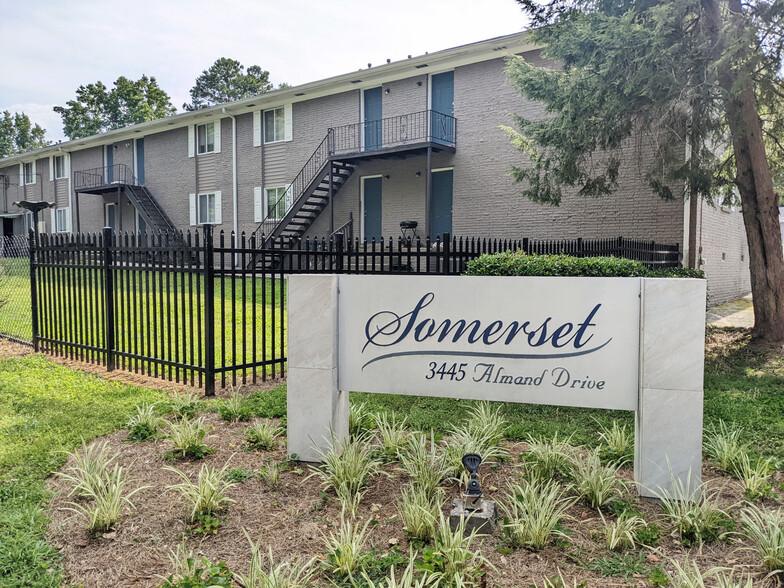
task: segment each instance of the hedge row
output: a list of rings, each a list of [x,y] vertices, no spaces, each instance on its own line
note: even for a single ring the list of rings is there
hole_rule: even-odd
[[[670,268],[648,269],[641,262],[627,259],[611,257],[589,257],[581,258],[565,255],[546,255],[526,254],[521,251],[508,251],[494,254],[485,254],[467,264],[465,275],[478,276],[565,276],[598,277],[668,277],[705,278],[704,271],[682,268]]]

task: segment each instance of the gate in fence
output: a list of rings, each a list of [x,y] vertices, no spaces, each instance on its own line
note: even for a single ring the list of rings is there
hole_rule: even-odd
[[[441,238],[434,240],[395,239],[362,241],[335,234],[331,239],[275,240],[222,233],[214,237],[211,225],[205,225],[203,233],[115,234],[108,228],[99,234],[29,236],[24,252],[27,256],[22,280],[29,280],[30,340],[36,350],[76,360],[104,365],[108,370],[121,369],[204,388],[206,395],[213,395],[216,383],[223,387],[284,376],[286,368],[287,328],[286,276],[295,273],[420,274],[461,274],[469,261],[484,253],[518,249],[531,253],[567,253],[580,256],[612,255],[637,259],[655,268],[679,265],[678,246],[623,238],[561,241]],[[8,336],[9,319],[0,305],[0,334]]]

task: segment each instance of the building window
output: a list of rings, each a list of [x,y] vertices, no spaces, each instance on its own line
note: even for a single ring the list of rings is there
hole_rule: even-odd
[[[287,189],[284,185],[283,187],[267,188],[266,191],[266,204],[265,209],[267,218],[271,220],[273,219],[278,220],[282,219],[285,215],[287,210]]]
[[[201,154],[208,153],[212,153],[215,151],[214,128],[214,122],[198,125],[197,128],[198,153]]]
[[[23,170],[23,181],[24,185],[32,184],[36,184],[35,169],[35,165],[33,161],[29,163],[24,163]]]
[[[54,179],[61,179],[66,177],[65,158],[64,154],[59,156],[54,156],[53,160],[54,174]]]
[[[278,107],[280,108],[264,111],[264,139],[265,143],[271,143],[285,140],[285,107]]]
[[[55,232],[61,233],[68,232],[68,209],[62,208],[64,209],[57,209],[55,217],[56,223]]]
[[[200,194],[198,198],[198,224],[216,224],[216,193],[210,193],[208,194]]]
[[[30,230],[34,229],[34,218],[32,213],[24,213],[24,221],[25,233],[29,233]]]

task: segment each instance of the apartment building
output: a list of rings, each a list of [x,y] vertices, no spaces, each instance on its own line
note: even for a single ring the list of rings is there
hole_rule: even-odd
[[[749,292],[748,255],[740,210],[659,200],[646,185],[639,163],[646,146],[630,145],[615,195],[596,200],[568,196],[557,209],[525,200],[508,174],[512,166],[523,164],[523,156],[512,147],[503,126],[513,126],[513,113],[530,118],[544,115],[541,105],[525,100],[505,81],[505,57],[519,54],[532,63],[548,67],[524,32],[385,64],[235,102],[120,129],[0,160],[0,214],[4,236],[28,231],[33,221],[12,203],[21,200],[42,200],[56,204],[39,220],[41,232],[95,232],[108,225],[119,231],[188,230],[210,222],[222,231],[271,236],[326,236],[352,222],[354,235],[370,239],[400,235],[400,222],[415,221],[419,237],[448,233],[462,237],[557,238],[624,236],[680,244],[686,263],[690,260],[708,273],[713,301],[729,299]]]

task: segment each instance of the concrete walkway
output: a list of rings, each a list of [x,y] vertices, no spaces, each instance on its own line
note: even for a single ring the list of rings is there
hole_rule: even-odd
[[[713,307],[709,308],[706,315],[706,324],[719,327],[735,327],[752,328],[754,325],[754,317],[751,294],[742,298]]]

